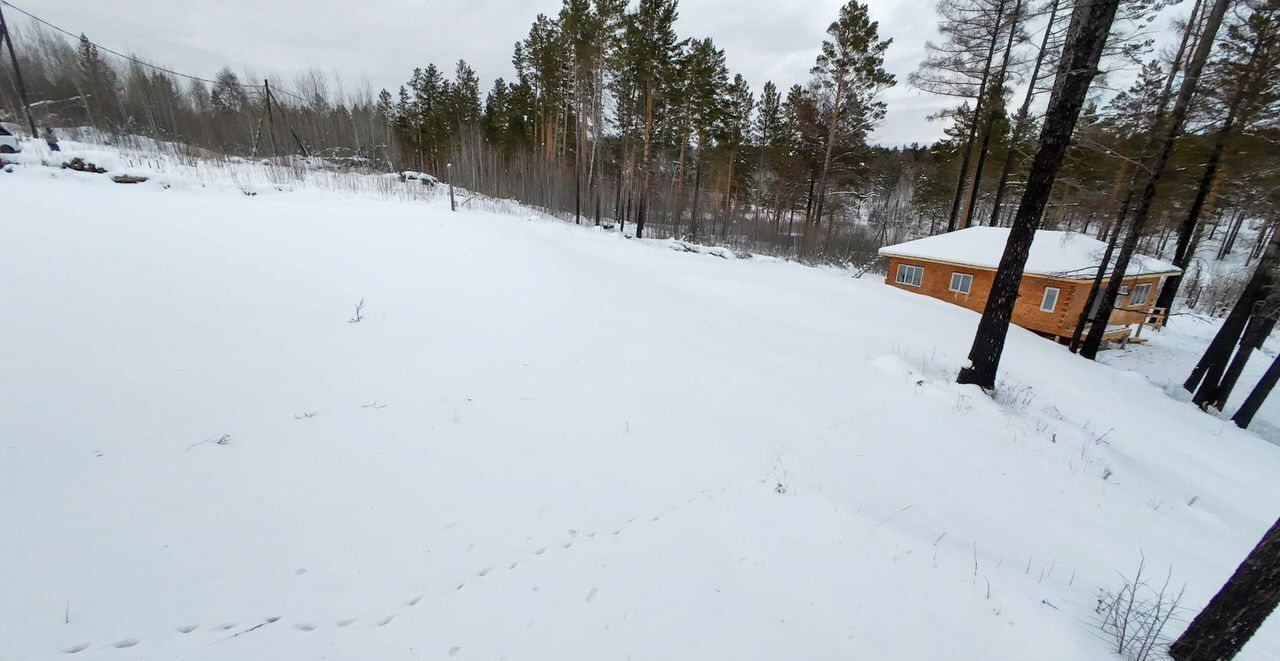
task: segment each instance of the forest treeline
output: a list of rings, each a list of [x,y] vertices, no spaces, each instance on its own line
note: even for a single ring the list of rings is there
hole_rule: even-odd
[[[884,55],[892,40],[856,0],[838,10],[801,85],[748,80],[726,67],[724,51],[711,38],[679,35],[677,0],[564,0],[556,13],[538,15],[512,50],[513,76],[482,88],[479,74],[465,62],[417,67],[397,90],[350,89],[337,78],[313,70],[288,81],[274,80],[269,101],[262,73],[225,68],[206,79],[191,79],[149,64],[142,56],[116,57],[83,35],[78,40],[33,23],[16,32],[17,55],[38,124],[95,127],[111,134],[140,134],[237,156],[266,158],[306,151],[339,166],[385,171],[420,170],[473,190],[649,237],[674,237],[815,261],[864,266],[882,245],[972,225],[1008,225],[1022,191],[1073,6],[1072,0],[941,0],[937,6],[938,33],[917,69],[900,81],[884,69]],[[1236,0],[1222,22],[1205,75],[1214,82],[1197,93],[1137,249],[1172,259],[1212,234],[1226,250],[1260,255],[1278,206],[1276,58],[1272,42],[1277,9],[1274,0]],[[1135,193],[1157,106],[1181,77],[1207,17],[1202,1],[1184,0],[1171,26],[1151,20],[1169,1],[1124,2],[1102,58],[1104,74],[1095,80],[1044,214],[1044,226],[1115,237]],[[882,92],[898,84],[951,100],[934,121],[946,123],[945,138],[928,145],[880,146],[867,142],[887,111]],[[1188,291],[1202,308],[1228,299],[1221,282],[1205,290],[1192,270]],[[1267,223],[1255,242],[1238,246],[1234,240],[1245,221]],[[5,94],[5,119],[23,121],[16,94]],[[1179,231],[1200,197],[1194,232]],[[1117,92],[1108,86],[1136,71],[1135,83]],[[14,90],[10,66],[3,66],[0,87]]]

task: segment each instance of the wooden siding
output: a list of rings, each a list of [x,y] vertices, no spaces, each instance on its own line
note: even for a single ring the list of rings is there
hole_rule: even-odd
[[[950,302],[981,313],[985,307],[995,276],[994,270],[949,263],[894,256],[890,256],[886,283],[899,288]],[[1036,275],[1025,275],[1022,280],[1019,295],[1015,303],[1012,321],[1016,325],[1049,335],[1063,337],[1071,335],[1083,309],[1092,281],[1062,279]],[[1128,278],[1124,280],[1130,291],[1118,300],[1109,325],[1137,324],[1145,319],[1145,313],[1151,309],[1159,292],[1162,275]],[[923,267],[924,272],[920,287],[896,283],[896,278],[899,265]],[[954,273],[967,274],[973,277],[970,293],[966,294],[950,291],[950,284]],[[1143,306],[1131,306],[1133,286],[1144,283],[1153,285],[1147,301]],[[1046,288],[1059,289],[1057,304],[1051,313],[1040,309]]]

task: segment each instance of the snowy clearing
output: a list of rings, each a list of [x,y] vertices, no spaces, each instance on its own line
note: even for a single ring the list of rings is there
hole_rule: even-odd
[[[979,317],[973,312],[840,272],[763,259],[721,259],[532,216],[449,210],[447,201],[382,201],[303,189],[244,196],[232,182],[205,187],[176,175],[125,187],[96,175],[25,165],[0,175],[0,283],[9,295],[0,312],[6,350],[0,392],[0,642],[2,659],[951,659],[1112,659],[1092,623],[1098,588],[1115,589],[1145,554],[1148,571],[1186,586],[1185,608],[1200,608],[1280,511],[1280,448],[1175,399],[1136,371],[1162,358],[1158,343],[1128,351],[1114,366],[1093,364],[1023,330],[1012,330],[998,398],[952,383]],[[1239,658],[1280,660],[1280,623],[1272,618]]]

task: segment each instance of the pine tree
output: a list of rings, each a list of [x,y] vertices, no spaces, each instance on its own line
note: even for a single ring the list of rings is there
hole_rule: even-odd
[[[1211,67],[1214,83],[1207,96],[1225,109],[1225,116],[1214,137],[1213,148],[1200,179],[1193,202],[1178,228],[1173,264],[1185,270],[1191,260],[1194,235],[1198,229],[1212,192],[1218,181],[1220,168],[1229,143],[1237,133],[1247,132],[1256,120],[1273,118],[1280,109],[1280,45],[1280,3],[1275,0],[1256,0],[1244,3],[1250,13],[1228,25],[1225,38],[1220,47],[1222,55]],[[1181,283],[1181,275],[1167,277],[1155,306],[1171,311]]]
[[[89,41],[85,34],[80,34],[77,52],[77,70],[76,80],[90,124],[105,122],[108,127],[116,127],[120,122],[116,108],[118,107],[119,81],[115,71],[109,63],[103,59],[96,45]]]
[[[638,193],[636,237],[642,237],[650,203],[655,129],[667,105],[669,90],[674,78],[677,44],[674,23],[677,17],[677,0],[640,0],[635,11],[627,15],[621,56],[624,66],[620,76],[628,81],[627,85],[632,94],[628,114],[636,120],[640,130],[641,152],[639,170],[641,181]]]
[[[828,39],[824,41],[811,73],[814,77],[815,88],[822,96],[825,114],[825,133],[822,161],[817,174],[815,210],[808,220],[814,226],[820,224],[823,214],[828,185],[833,177],[833,168],[839,143],[861,145],[866,135],[884,115],[885,105],[878,98],[882,91],[895,84],[895,77],[883,68],[883,56],[893,39],[879,39],[878,22],[870,20],[867,5],[851,0],[841,8],[839,17],[827,29]]]
[[[1182,132],[1192,99],[1199,85],[1200,77],[1207,61],[1223,17],[1231,0],[1214,0],[1183,79],[1174,105],[1167,118],[1163,118],[1157,132],[1158,142],[1155,155],[1148,167],[1146,183],[1134,209],[1128,232],[1118,254],[1111,278],[1099,298],[1094,320],[1080,349],[1080,355],[1093,360],[1100,349],[1108,320],[1115,306],[1123,279],[1151,210],[1160,181],[1172,153],[1176,140]]]
[[[1056,177],[1060,169],[1092,80],[1098,72],[1098,63],[1107,40],[1120,0],[1095,0],[1090,3],[1078,3],[1073,10],[1063,55],[1060,59],[1056,85],[1046,110],[1038,148],[996,275],[965,366],[959,372],[958,383],[975,384],[989,390],[995,387],[995,379],[1027,258]]]

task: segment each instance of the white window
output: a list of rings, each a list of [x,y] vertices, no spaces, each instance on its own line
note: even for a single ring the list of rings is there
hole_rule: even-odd
[[[957,273],[953,273],[951,277],[950,291],[968,295],[971,290],[973,276],[969,274]]]
[[[1047,287],[1044,291],[1042,302],[1040,307],[1041,311],[1052,312],[1055,310],[1058,301],[1060,290],[1057,288]]]
[[[900,264],[896,276],[896,283],[916,287],[921,287],[924,271],[924,267]]]
[[[1130,296],[1130,306],[1134,307],[1146,305],[1148,303],[1152,286],[1150,283],[1135,285]]]

